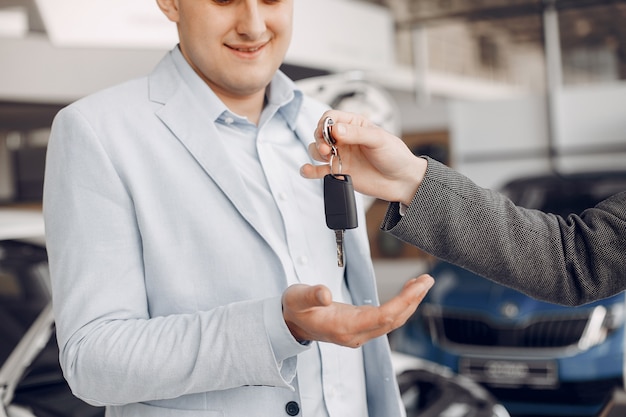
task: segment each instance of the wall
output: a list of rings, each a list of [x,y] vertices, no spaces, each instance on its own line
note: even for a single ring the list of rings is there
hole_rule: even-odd
[[[68,102],[102,88],[149,72],[163,55],[178,42],[174,23],[168,21],[153,1],[91,0],[84,5],[74,0],[36,0],[48,33],[30,33],[24,37],[0,37],[0,55],[4,64],[0,66],[0,101],[44,102],[53,103]],[[389,70],[395,63],[393,20],[388,9],[381,6],[347,0],[299,0],[294,3],[294,29],[293,38],[285,63],[330,71],[342,71],[358,69]]]
[[[558,104],[561,111],[558,118],[559,134],[557,141],[564,154],[559,161],[559,167],[564,170],[578,169],[611,168],[626,169],[626,81],[618,84],[609,84],[592,87],[581,87],[568,89],[563,91]]]
[[[0,56],[8,65],[0,65],[0,101],[12,101],[38,103],[67,103],[97,90],[149,72],[164,54],[164,50],[145,50],[76,47],[72,48],[61,48],[53,46],[44,35],[32,35],[25,38],[8,38],[0,39]]]
[[[493,188],[516,176],[551,170],[551,161],[548,153],[550,141],[548,108],[545,97],[534,95],[509,100],[478,102],[457,101],[450,104],[449,115],[454,167],[467,175],[482,186]],[[623,113],[626,108],[626,82],[608,85],[562,90],[556,100],[555,131],[554,144],[557,155],[554,167],[560,171],[603,169],[626,169],[626,118]]]

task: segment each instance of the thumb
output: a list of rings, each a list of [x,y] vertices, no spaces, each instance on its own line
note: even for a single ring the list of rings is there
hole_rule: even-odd
[[[318,285],[314,287],[315,297],[318,302],[317,306],[327,306],[331,304],[332,302],[332,295],[329,289],[323,285]]]
[[[309,307],[321,307],[330,305],[332,302],[332,296],[330,290],[326,286],[322,285],[310,286],[308,290],[306,296]]]
[[[293,284],[285,292],[283,302],[289,304],[292,310],[297,311],[304,311],[316,307],[326,306],[332,303],[332,296],[330,291],[325,285],[318,285],[312,286],[304,284]]]

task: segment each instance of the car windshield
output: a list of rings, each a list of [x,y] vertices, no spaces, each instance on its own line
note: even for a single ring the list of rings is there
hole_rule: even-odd
[[[593,207],[603,200],[619,192],[626,190],[626,173],[618,174],[609,175],[597,175],[593,174],[572,176],[557,176],[520,179],[512,182],[504,186],[502,191],[517,205],[531,209],[538,209],[546,212],[564,216],[574,213],[579,214],[587,208]]]

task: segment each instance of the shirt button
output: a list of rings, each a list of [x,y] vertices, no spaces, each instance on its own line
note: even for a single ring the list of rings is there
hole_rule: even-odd
[[[230,125],[234,123],[234,119],[231,117],[226,117],[225,120],[224,120],[226,124]]]
[[[298,260],[298,263],[302,266],[306,266],[308,263],[308,257],[303,255],[304,256],[299,256],[297,260]]]
[[[288,200],[286,199],[288,198],[286,193],[282,192],[281,191],[278,195],[279,200],[284,201]]]
[[[285,408],[286,412],[289,416],[295,416],[299,414],[300,409],[298,403],[294,401],[291,401],[286,404]]]

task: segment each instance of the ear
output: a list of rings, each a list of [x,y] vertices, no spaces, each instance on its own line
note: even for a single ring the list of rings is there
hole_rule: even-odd
[[[170,21],[178,23],[179,19],[179,7],[178,0],[156,0],[158,5],[161,10]]]

